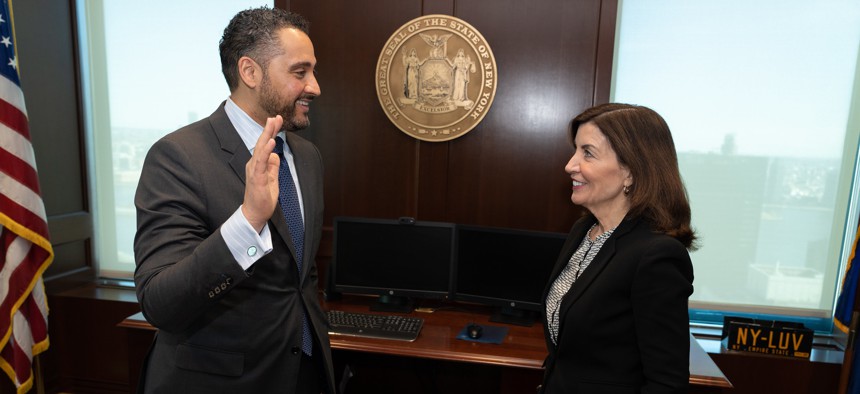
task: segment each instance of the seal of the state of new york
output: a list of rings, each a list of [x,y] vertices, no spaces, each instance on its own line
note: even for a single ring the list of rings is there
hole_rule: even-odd
[[[417,139],[436,142],[449,140],[462,136],[474,128],[486,115],[494,99],[498,78],[497,66],[492,51],[483,36],[472,26],[460,19],[446,15],[427,15],[412,20],[400,27],[387,41],[380,54],[376,69],[375,82],[377,94],[383,110],[390,120],[403,132]]]

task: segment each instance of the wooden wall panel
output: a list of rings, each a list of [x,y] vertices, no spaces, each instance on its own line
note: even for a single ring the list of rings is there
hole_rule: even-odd
[[[46,363],[55,363],[59,376],[54,378],[56,382],[46,381],[46,386],[59,389],[51,392],[86,393],[119,393],[128,392],[129,373],[128,362],[129,358],[126,334],[117,324],[127,317],[140,311],[133,293],[123,290],[100,288],[90,286],[75,289],[48,297],[51,312],[49,316],[51,346],[43,358]]]
[[[612,15],[602,15],[602,2],[596,0],[571,2],[555,0],[528,1],[448,0],[444,1],[360,0],[347,2],[335,1],[291,0],[283,5],[305,16],[312,22],[311,33],[319,63],[319,79],[323,95],[313,103],[311,128],[302,133],[315,142],[323,154],[326,168],[326,224],[330,226],[335,215],[391,218],[411,215],[417,219],[566,232],[580,212],[570,202],[570,181],[562,169],[571,152],[566,127],[571,117],[593,104],[596,97],[608,97],[608,83],[596,83],[598,66],[603,76],[611,73],[612,39],[600,40],[601,31],[614,31],[615,1],[608,8]],[[471,24],[483,34],[492,49],[498,65],[499,81],[495,100],[485,119],[467,135],[447,142],[421,142],[401,132],[387,119],[379,104],[374,86],[374,72],[380,51],[391,34],[410,19],[433,13],[451,14]]]
[[[315,142],[321,151],[325,161],[326,223],[330,225],[332,216],[341,215],[395,217],[414,214],[416,201],[418,142],[395,128],[381,110],[376,94],[373,76],[380,50],[392,32],[405,22],[421,15],[421,3],[414,1],[385,0],[340,2],[326,1],[294,1],[290,2],[291,10],[306,16],[311,22],[311,33],[318,62],[318,78],[323,94],[312,104],[310,129],[301,133]]]
[[[567,124],[571,118],[592,104],[592,98],[600,7],[597,1],[558,2],[544,1],[523,2],[514,0],[496,1],[491,8],[481,0],[457,1],[456,16],[468,21],[483,34],[492,47],[498,66],[499,84],[493,106],[481,124],[466,136],[451,142],[451,166],[449,170],[449,217],[458,222],[566,232],[577,216],[570,200],[570,179],[562,170],[572,152],[567,138]]]
[[[450,152],[451,142],[419,142],[417,151],[418,181],[415,186],[418,199],[415,205],[415,211],[409,215],[423,220],[434,221],[452,221],[448,215],[448,206],[450,158]],[[423,15],[441,14],[448,15],[454,15],[455,0],[429,0],[423,2]],[[389,34],[394,33],[393,29]]]

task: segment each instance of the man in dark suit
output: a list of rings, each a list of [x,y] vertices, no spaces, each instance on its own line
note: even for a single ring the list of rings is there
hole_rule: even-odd
[[[272,393],[315,393],[335,391],[326,319],[317,297],[318,275],[314,258],[319,245],[323,217],[322,162],[316,146],[293,133],[308,126],[309,103],[321,93],[314,74],[316,61],[306,21],[300,16],[276,9],[260,8],[239,12],[225,29],[220,45],[222,70],[230,88],[230,97],[209,117],[175,131],[154,144],[146,157],[135,199],[138,221],[135,245],[137,295],[144,315],[159,330],[144,365],[141,392]]]

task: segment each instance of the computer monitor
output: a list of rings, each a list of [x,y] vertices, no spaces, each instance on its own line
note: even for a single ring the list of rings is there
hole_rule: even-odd
[[[473,302],[499,307],[489,320],[527,326],[532,325],[542,308],[542,293],[548,282],[554,265],[558,258],[566,237],[565,233],[559,233],[514,229],[458,225],[456,241],[455,276],[452,300]]]
[[[370,309],[408,313],[412,308],[412,298],[442,299],[449,296],[452,274],[454,223],[416,221],[412,218],[382,219],[351,217],[335,217],[334,222],[332,269],[332,284],[336,292],[379,296],[377,302]]]

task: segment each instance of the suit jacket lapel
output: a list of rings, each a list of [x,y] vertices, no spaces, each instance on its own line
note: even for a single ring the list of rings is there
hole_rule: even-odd
[[[616,243],[614,233],[603,245],[592,261],[576,280],[567,294],[564,298],[562,308],[566,309],[580,298],[582,294],[586,291],[590,285],[600,274],[614,255]]]
[[[247,162],[251,157],[250,153],[236,130],[230,121],[224,109],[224,103],[222,102],[218,109],[208,118],[211,126],[220,144],[220,148],[231,155],[229,160],[229,164],[235,174],[241,181],[244,186],[245,182],[245,166]]]
[[[241,181],[244,186],[246,181],[245,170],[246,163],[251,159],[251,154],[227,116],[222,102],[221,106],[209,117],[210,123],[221,145],[221,149],[231,154],[229,161],[228,161],[235,174]],[[290,252],[295,260],[296,253],[294,245],[289,233],[289,229],[279,204],[275,210],[270,220],[276,231],[281,237],[287,245]],[[307,196],[303,199],[305,206],[305,211],[308,212],[308,207]],[[293,152],[297,167],[300,160],[294,150]],[[301,184],[303,171],[298,171]],[[290,133],[287,131],[287,140],[290,141]],[[303,267],[307,265],[303,263]]]
[[[590,220],[581,220],[574,224],[562,249],[563,251],[556,263],[551,274],[550,278],[556,279],[565,267],[578,246],[579,246],[587,230],[594,222],[593,218]],[[552,284],[552,283],[549,283],[545,289],[544,300]]]
[[[560,313],[563,316],[568,309],[576,302],[580,299],[597,277],[599,277],[616,253],[617,245],[618,240],[622,238],[636,226],[637,220],[629,220],[625,219],[616,229],[610,237],[608,238],[592,261],[573,284],[567,295],[563,298]],[[574,248],[578,247],[579,242],[577,242]],[[585,236],[583,232],[582,236]]]

